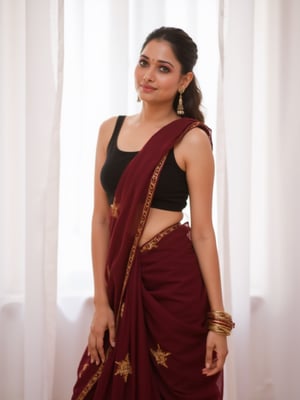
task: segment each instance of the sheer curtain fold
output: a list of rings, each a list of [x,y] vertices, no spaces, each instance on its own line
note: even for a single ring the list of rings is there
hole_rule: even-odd
[[[41,398],[52,398],[53,374],[56,331],[56,285],[58,218],[59,153],[59,141],[60,107],[62,91],[63,21],[63,1],[55,1],[51,0],[37,3],[33,0],[26,2],[26,168],[26,260],[24,331],[24,399]],[[37,386],[32,384],[33,375],[31,371],[36,371]]]
[[[0,308],[1,332],[0,350],[1,356],[1,374],[0,397],[4,399],[52,399],[53,371],[56,329],[56,256],[58,224],[59,140],[59,115],[62,84],[62,52],[58,50],[62,43],[63,1],[46,0],[39,2],[33,0],[19,1],[8,1],[2,0],[0,4],[1,16],[1,151],[1,268],[0,272],[1,298]]]
[[[24,22],[25,8],[21,1],[18,7],[16,2],[0,1],[0,141],[0,328],[0,374],[1,378],[0,391],[0,398],[6,398],[13,397],[21,400],[23,389],[23,336],[18,335],[23,329],[23,307],[22,303],[24,283],[25,249],[25,225],[24,210],[25,194],[24,190],[25,180],[25,158],[23,150],[25,145],[24,131],[25,115],[24,107],[25,85],[25,63],[24,59],[25,49],[24,37],[23,33],[25,28]]]
[[[299,350],[288,346],[300,329],[300,317],[290,313],[299,295],[296,288],[299,277],[299,251],[296,244],[299,233],[299,215],[297,211],[300,191],[296,152],[300,145],[299,130],[299,116],[295,110],[296,96],[300,88],[299,74],[295,72],[299,68],[300,58],[298,50],[300,43],[300,30],[296,20],[300,13],[300,3],[295,1],[247,1],[225,0],[220,2],[224,11],[220,17],[222,21],[223,74],[220,84],[220,98],[221,110],[218,133],[220,147],[219,152],[223,158],[219,175],[219,186],[223,189],[219,196],[220,209],[219,218],[222,223],[223,231],[229,235],[224,244],[224,254],[229,255],[225,260],[225,275],[230,276],[232,311],[237,323],[232,342],[233,358],[230,362],[229,377],[235,376],[232,385],[228,387],[230,400],[240,399],[251,400],[277,400],[285,398],[296,400],[299,396],[296,373]],[[292,319],[293,329],[288,329]],[[224,197],[227,205],[227,209],[223,205]]]
[[[235,356],[238,351],[239,357],[229,361],[235,365],[234,369],[228,368],[227,375],[247,392],[250,390],[249,383],[250,370],[248,364],[241,364],[241,360],[249,358],[249,337],[247,333],[250,328],[250,299],[243,294],[249,293],[249,208],[250,188],[249,184],[250,174],[251,141],[252,77],[252,44],[253,6],[252,2],[233,1],[220,1],[220,24],[221,72],[219,92],[220,99],[217,119],[218,123],[217,140],[217,164],[220,153],[220,167],[217,171],[217,183],[219,190],[219,219],[223,224],[219,233],[223,235],[220,239],[221,263],[225,280],[225,303],[231,305],[231,311],[238,323],[239,335],[234,335],[231,351]],[[236,393],[236,387],[226,385],[227,397],[232,400],[242,398],[241,394]]]
[[[25,142],[22,132],[25,121],[24,101],[25,91],[25,64],[24,57],[25,51],[24,32],[25,28],[24,23],[25,8],[21,1],[19,5],[14,2],[1,0],[0,5],[0,122],[0,176],[1,180],[0,209],[0,254],[4,264],[9,263],[14,271],[2,269],[0,271],[0,285],[1,293],[9,293],[11,297],[17,297],[23,289],[23,283],[24,249],[19,249],[18,242],[24,242],[24,219],[23,215],[25,197],[23,187],[25,178],[24,171],[25,158],[22,150]]]

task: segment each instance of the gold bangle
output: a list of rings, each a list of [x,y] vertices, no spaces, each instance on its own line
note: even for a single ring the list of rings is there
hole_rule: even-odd
[[[217,333],[222,335],[229,336],[232,330],[235,326],[235,324],[232,320],[232,319],[231,315],[223,311],[212,311],[208,313],[208,330],[210,330]]]
[[[225,319],[229,319],[232,320],[232,318],[230,314],[223,311],[212,311],[208,313],[208,317],[219,318]]]

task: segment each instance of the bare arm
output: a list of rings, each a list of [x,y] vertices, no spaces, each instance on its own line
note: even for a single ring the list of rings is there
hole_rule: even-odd
[[[196,128],[189,132],[183,140],[182,145],[190,196],[191,218],[191,233],[193,245],[198,259],[200,268],[207,291],[211,310],[223,311],[224,308],[223,304],[220,273],[218,256],[215,235],[212,222],[212,196],[214,176],[214,162],[210,144],[206,133]],[[207,341],[206,360],[207,367],[202,371],[207,375],[211,375],[221,370],[224,364],[227,353],[227,346],[226,337],[217,334],[213,332],[209,332]],[[217,360],[213,360],[213,351],[217,352]]]
[[[94,183],[94,206],[92,220],[92,239],[91,243],[92,247],[92,257],[94,281],[94,300],[95,306],[99,305],[99,306],[107,304],[106,286],[105,277],[105,269],[107,254],[109,226],[109,206],[105,192],[100,181],[100,173],[106,157],[106,150],[109,137],[109,127],[110,123],[106,122],[100,127],[99,132],[96,151]]]
[[[114,315],[109,305],[106,289],[106,285],[105,272],[108,246],[109,232],[109,223],[110,207],[108,203],[106,194],[100,182],[100,173],[106,158],[106,149],[114,127],[115,121],[115,117],[104,122],[100,128],[97,144],[95,165],[94,186],[94,207],[92,219],[92,236],[91,240],[92,250],[92,257],[94,281],[94,300],[95,310],[89,337],[88,349],[91,357],[91,361],[99,364],[100,360],[104,361],[103,339],[105,330],[109,328],[110,339],[111,345],[114,345],[115,336],[114,319]]]
[[[210,306],[212,310],[223,310],[223,305],[218,255],[217,250],[214,230],[212,222],[212,195],[214,176],[214,162],[212,154],[211,147],[205,132],[199,133],[199,128],[197,133],[189,136],[189,152],[186,161],[186,167],[190,196],[191,218],[191,230],[193,245],[197,255],[210,302]]]

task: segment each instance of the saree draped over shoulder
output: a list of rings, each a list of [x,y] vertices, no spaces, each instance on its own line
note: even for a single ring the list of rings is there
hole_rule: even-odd
[[[107,279],[108,297],[116,319],[116,347],[110,348],[107,335],[105,339],[106,361],[101,365],[91,364],[86,350],[83,355],[78,370],[78,378],[73,390],[72,400],[92,399],[97,400],[222,400],[223,378],[222,373],[209,377],[203,376],[207,332],[206,317],[209,307],[207,295],[190,237],[190,229],[188,224],[178,224],[168,227],[140,247],[139,243],[147,218],[158,178],[168,153],[177,141],[181,139],[186,132],[197,126],[204,129],[210,137],[210,129],[195,120],[187,118],[181,118],[167,125],[156,133],[130,163],[123,173],[117,188],[111,210],[110,242],[107,263]]]

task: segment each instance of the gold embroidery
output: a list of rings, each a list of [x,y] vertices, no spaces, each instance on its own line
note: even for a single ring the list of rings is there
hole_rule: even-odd
[[[164,352],[161,348],[159,344],[157,344],[157,350],[150,349],[150,350],[156,361],[158,365],[161,365],[165,367],[166,368],[168,368],[167,363],[167,358],[172,354],[169,352]]]
[[[113,218],[117,218],[119,213],[119,205],[120,204],[116,203],[115,197],[113,201],[113,202],[110,207],[111,207],[111,214]]]
[[[124,297],[125,291],[136,252],[144,226],[145,225],[150,208],[155,188],[159,175],[160,171],[163,166],[167,156],[165,155],[160,161],[156,167],[151,178],[145,202],[143,208],[141,216],[130,252],[125,273],[122,289],[121,296],[121,301]],[[120,302],[118,312],[116,318],[116,326],[118,326],[121,310],[122,303]]]
[[[158,247],[158,243],[160,240],[160,238],[156,237],[146,243],[142,245],[141,249],[140,250],[141,252],[148,251],[152,250],[153,249]]]
[[[83,389],[79,395],[76,400],[84,400],[86,397],[88,393],[97,381],[101,375],[102,374],[103,366],[105,364],[101,364],[97,371],[92,377]]]
[[[104,363],[101,363],[98,369],[97,370],[87,383],[86,385],[79,394],[76,400],[84,400],[89,392],[101,376],[103,369]],[[107,359],[111,351],[111,347],[109,347],[106,353],[105,359]]]
[[[114,361],[117,366],[117,370],[114,375],[118,375],[122,376],[126,384],[129,374],[132,374],[132,369],[129,358],[129,356],[128,352],[124,360],[119,362],[118,361]]]
[[[158,244],[161,239],[176,229],[180,224],[178,223],[175,224],[167,228],[159,233],[150,240],[141,246],[141,247],[140,251],[143,252],[151,250],[158,247]]]
[[[120,316],[122,319],[124,312],[125,306],[125,302],[123,302],[121,307]]]
[[[79,377],[80,378],[81,378],[85,370],[88,368],[89,364],[90,363],[85,363],[80,371],[78,375]]]

